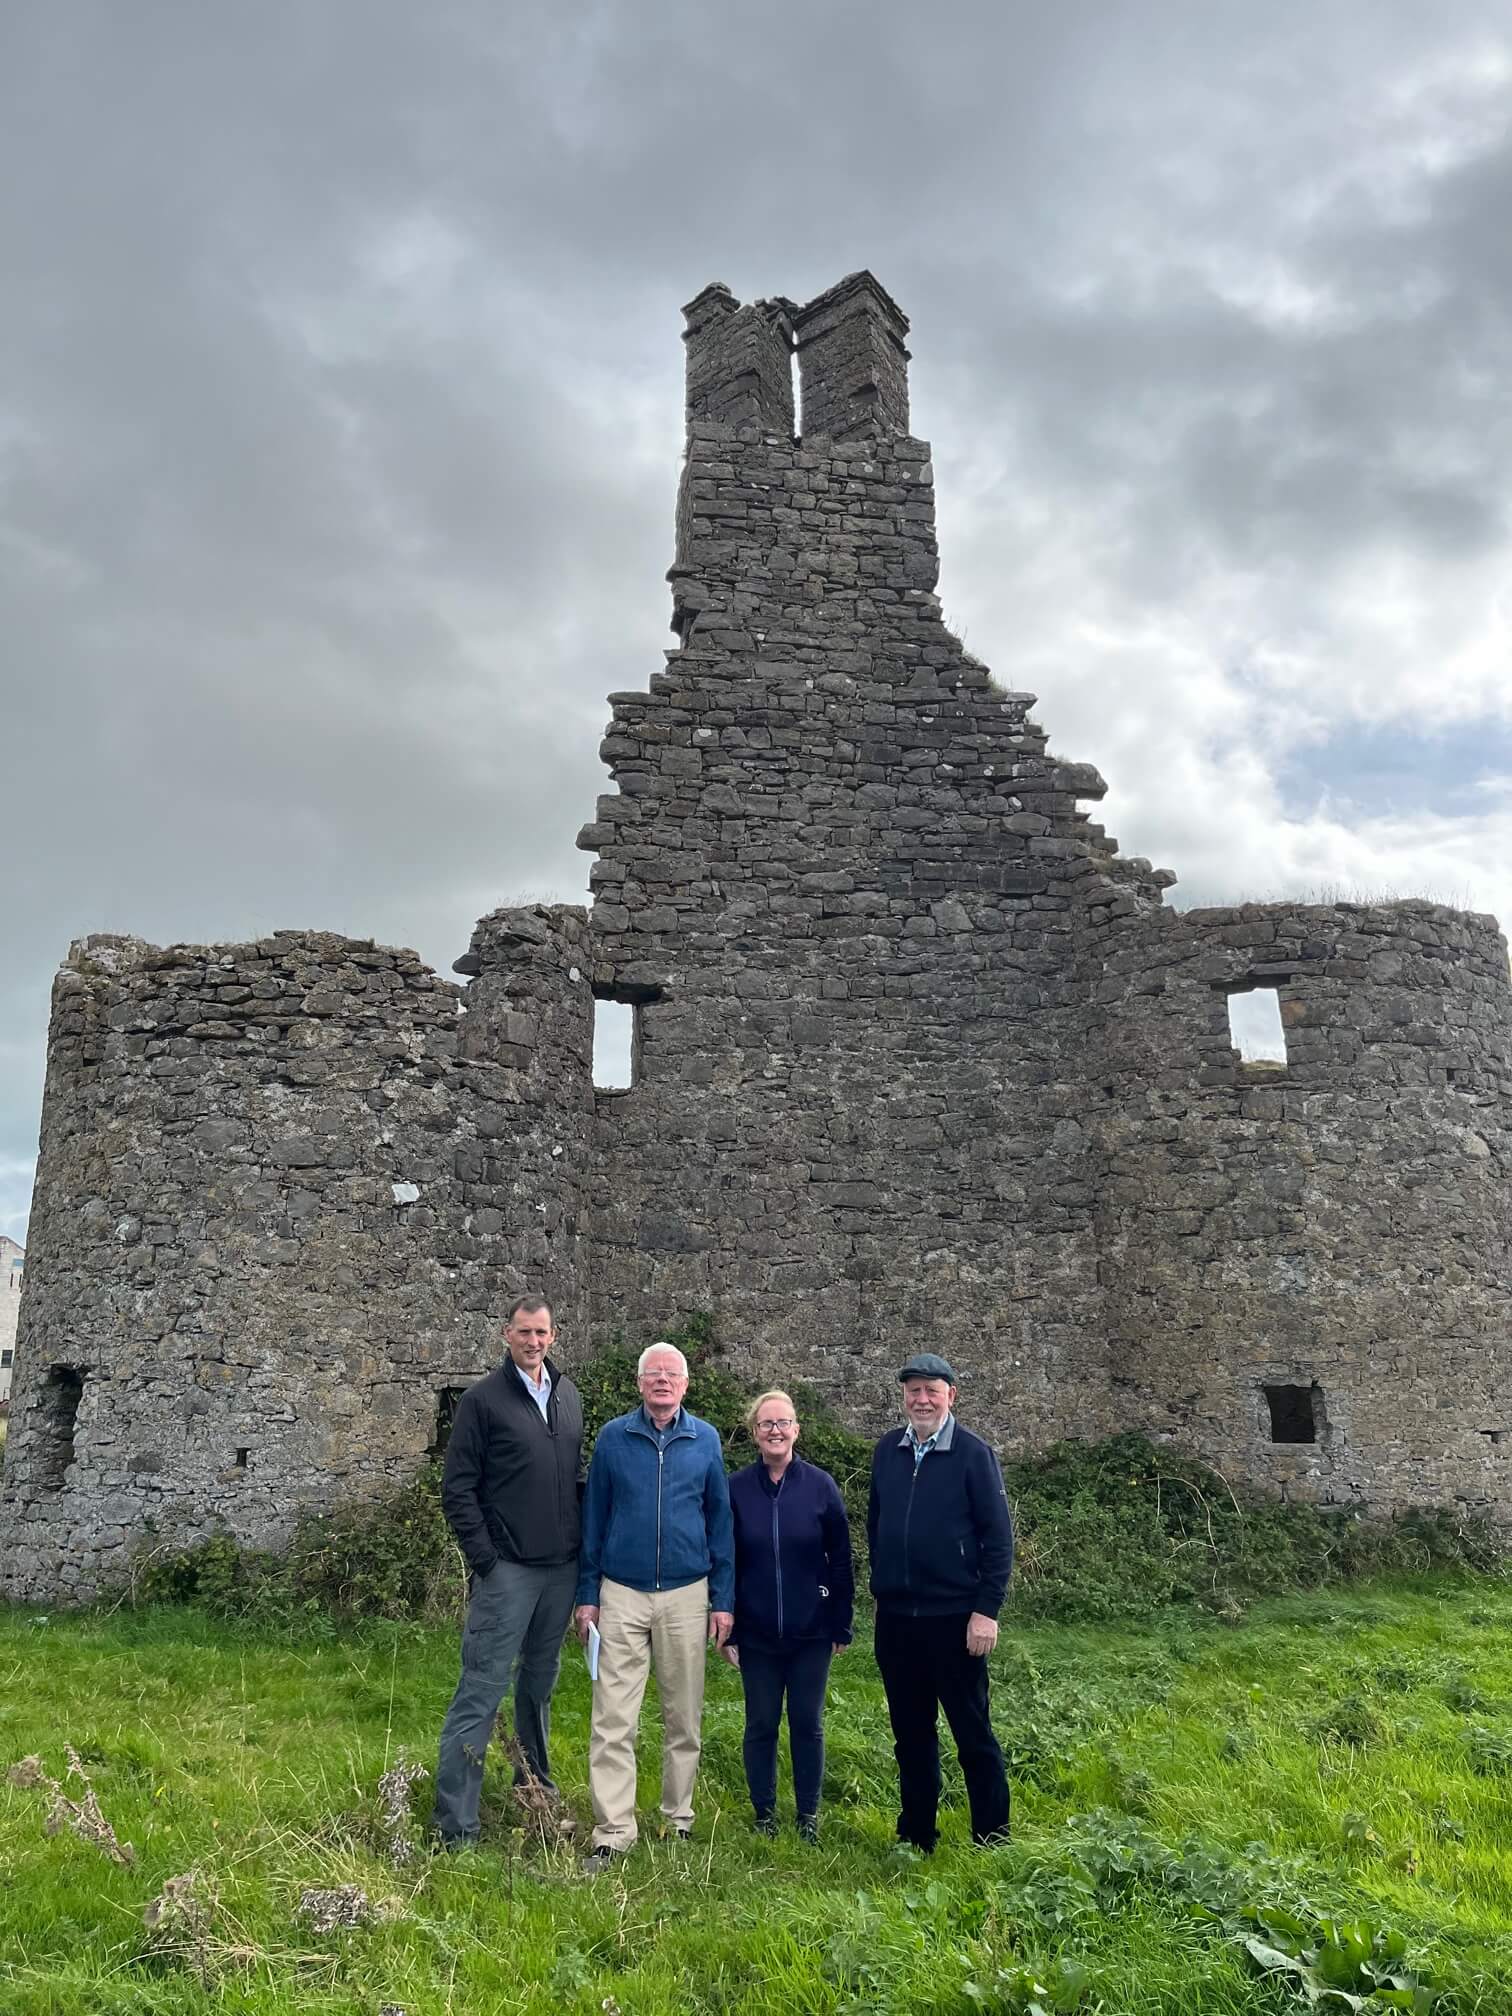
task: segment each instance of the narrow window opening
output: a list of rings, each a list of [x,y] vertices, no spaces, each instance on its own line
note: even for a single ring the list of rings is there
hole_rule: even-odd
[[[642,1080],[643,1050],[648,1035],[644,1010],[665,998],[662,988],[652,983],[617,982],[595,988],[594,1083],[599,1090],[620,1091],[632,1088]]]
[[[1264,1385],[1263,1390],[1269,1409],[1271,1442],[1277,1444],[1312,1444],[1317,1442],[1319,1388],[1315,1385]]]
[[[1253,986],[1228,993],[1228,1009],[1231,1040],[1243,1065],[1283,1071],[1287,1064],[1287,1048],[1278,992],[1275,987]]]
[[[1477,1431],[1486,1438],[1491,1445],[1498,1446],[1502,1444],[1505,1439],[1506,1431],[1499,1428],[1490,1428]]]
[[[7,1348],[0,1351],[0,1369],[9,1368],[13,1366],[13,1349]]]
[[[39,1398],[38,1447],[37,1467],[40,1483],[52,1486],[62,1485],[68,1469],[75,1460],[75,1438],[77,1418],[84,1388],[85,1373],[81,1368],[56,1365],[48,1373]]]
[[[250,1449],[246,1447],[237,1447],[235,1454],[234,1469],[243,1470],[248,1468]]]
[[[633,1085],[637,1008],[631,1003],[599,999],[595,1004],[593,1078],[596,1087],[607,1090],[625,1090]]]
[[[448,1386],[438,1390],[436,1397],[436,1407],[433,1437],[427,1451],[428,1457],[438,1458],[444,1455],[450,1438],[458,1404],[467,1388],[463,1386]]]

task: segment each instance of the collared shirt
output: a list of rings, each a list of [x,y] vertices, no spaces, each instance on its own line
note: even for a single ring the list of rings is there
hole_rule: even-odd
[[[900,1441],[900,1446],[909,1446],[912,1450],[916,1470],[930,1451],[936,1449],[947,1450],[951,1447],[955,1426],[953,1413],[947,1412],[944,1420],[936,1431],[923,1441],[918,1437],[912,1423],[908,1425]]]
[[[682,1419],[682,1410],[681,1406],[664,1428],[658,1427],[643,1404],[641,1411],[646,1427],[656,1439],[659,1449],[665,1449],[668,1440],[679,1427]]]
[[[551,1376],[544,1361],[541,1366],[539,1383],[533,1379],[511,1358],[511,1362],[530,1396],[540,1410],[543,1420],[549,1420],[548,1404],[552,1386]]]

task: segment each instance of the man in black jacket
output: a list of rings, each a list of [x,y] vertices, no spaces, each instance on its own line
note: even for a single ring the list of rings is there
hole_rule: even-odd
[[[477,1839],[484,1753],[495,1717],[513,1678],[515,1730],[532,1775],[551,1787],[548,1756],[549,1706],[572,1608],[578,1570],[583,1419],[578,1389],[548,1355],[557,1333],[547,1301],[528,1295],[512,1306],[503,1332],[508,1354],[501,1367],[468,1390],[459,1402],[446,1452],[442,1490],[444,1514],[471,1571],[470,1598],[463,1636],[461,1677],[441,1732],[432,1824],[443,1846],[459,1846]]]
[[[875,1651],[889,1706],[900,1779],[899,1838],[927,1853],[935,1847],[941,1783],[936,1713],[942,1706],[957,1747],[968,1793],[972,1840],[984,1846],[1009,1836],[1009,1796],[1002,1751],[991,1729],[987,1664],[1012,1567],[1013,1533],[1001,1472],[991,1447],[955,1421],[956,1375],[944,1357],[928,1352],[915,1355],[899,1370],[907,1427],[884,1434],[874,1451],[868,1517],[871,1587],[876,1600]]]

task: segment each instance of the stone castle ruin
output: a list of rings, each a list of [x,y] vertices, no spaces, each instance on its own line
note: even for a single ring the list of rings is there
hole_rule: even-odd
[[[151,1533],[277,1542],[301,1507],[343,1504],[407,1479],[439,1440],[456,1393],[497,1361],[501,1312],[527,1286],[551,1294],[570,1359],[618,1338],[639,1346],[687,1310],[712,1310],[731,1356],[751,1374],[812,1383],[860,1427],[893,1418],[895,1366],[918,1345],[945,1349],[964,1370],[963,1409],[1007,1451],[1130,1428],[1179,1440],[1234,1478],[1338,1504],[1452,1503],[1512,1516],[1512,1258],[1508,1240],[1512,1015],[1507,948],[1493,919],[1420,902],[1167,909],[1168,874],[1126,857],[1084,808],[1105,790],[1095,769],[1051,755],[1027,694],[1003,690],[942,622],[929,446],[910,433],[905,316],[868,272],[800,307],[708,287],[687,308],[687,435],[672,572],[675,648],[644,690],[617,693],[602,753],[615,785],[579,838],[594,856],[591,905],[500,909],[479,923],[454,987],[405,952],[319,932],[206,948],[96,935],[71,948],[54,993],[41,1152],[0,1511],[0,1586],[14,1598],[84,1597],[124,1577],[128,1553]],[[1286,1061],[1247,1065],[1231,1041],[1229,997],[1257,989],[1278,997]],[[592,1082],[595,1002],[633,1011],[633,1084],[610,1092]]]

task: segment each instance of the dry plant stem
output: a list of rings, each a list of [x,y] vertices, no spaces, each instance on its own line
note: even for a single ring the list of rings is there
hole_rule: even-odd
[[[80,1839],[95,1846],[119,1866],[132,1867],[136,1854],[130,1843],[121,1843],[102,1813],[86,1771],[72,1745],[64,1745],[69,1777],[78,1777],[84,1789],[80,1800],[69,1799],[59,1782],[46,1773],[39,1757],[33,1755],[18,1762],[7,1774],[9,1783],[20,1789],[44,1788],[49,1796],[49,1809],[43,1830],[51,1837],[66,1828]]]
[[[387,1857],[395,1867],[402,1867],[414,1860],[419,1848],[410,1833],[410,1796],[413,1787],[430,1776],[425,1767],[407,1760],[402,1748],[394,1764],[379,1777],[377,1788],[380,1806],[380,1827],[385,1838]]]

